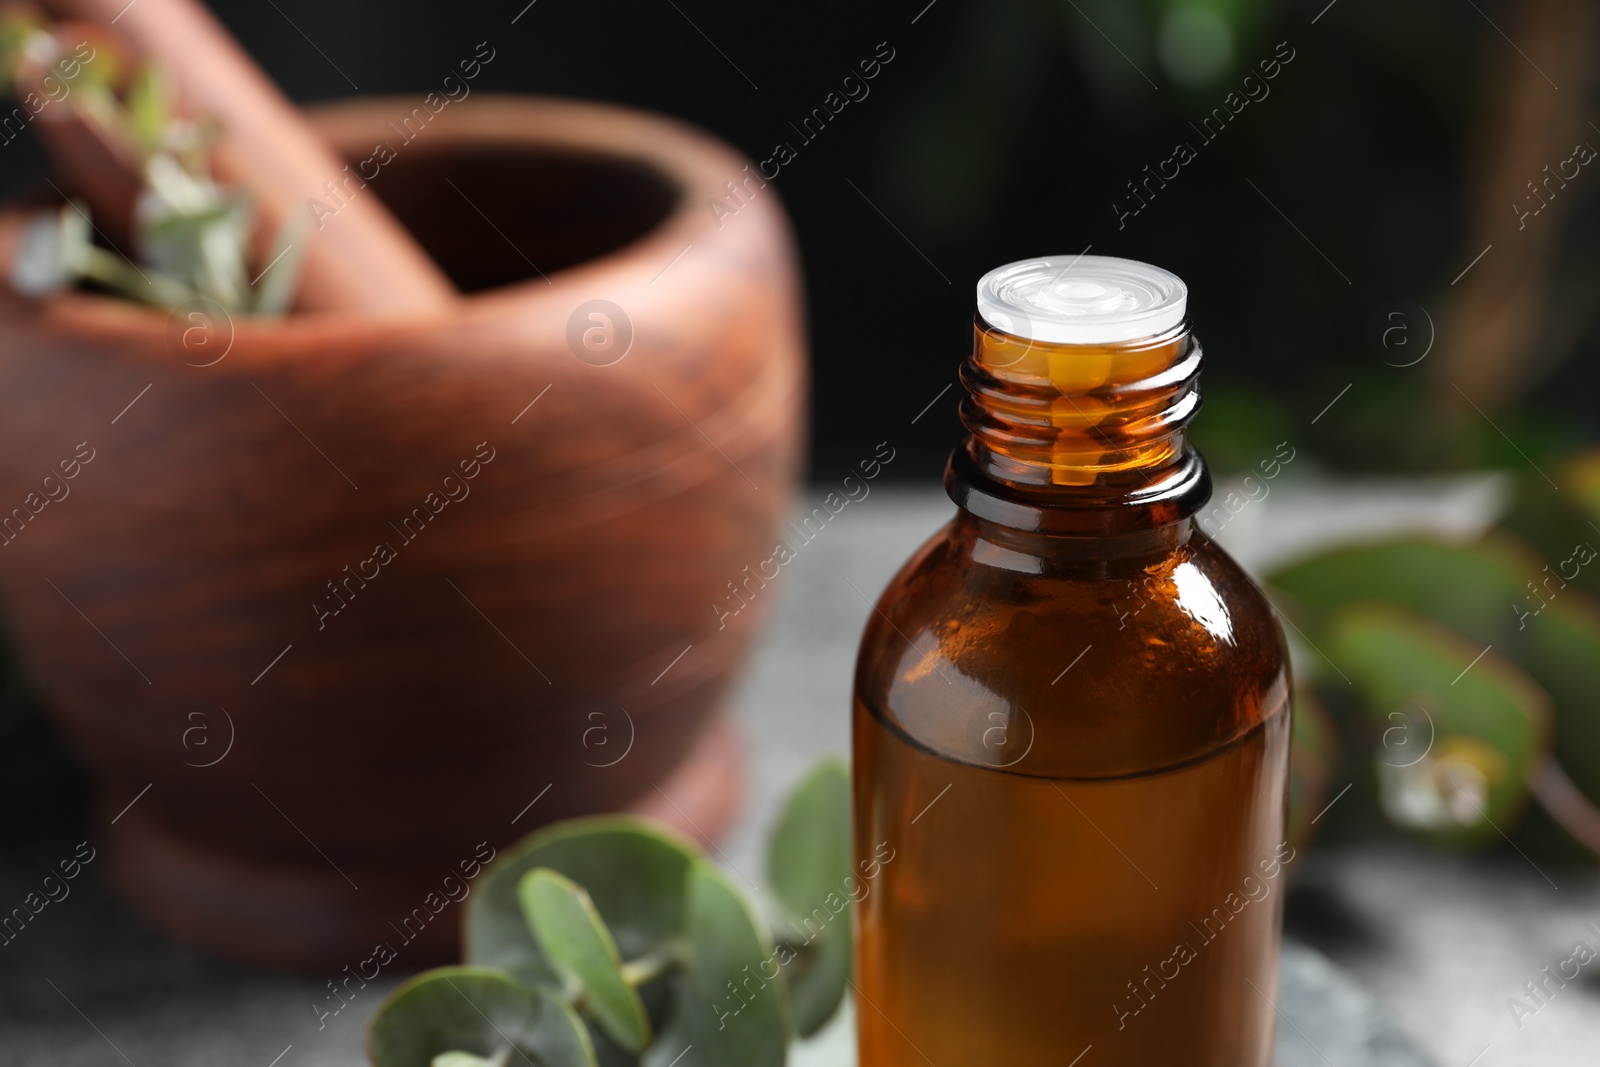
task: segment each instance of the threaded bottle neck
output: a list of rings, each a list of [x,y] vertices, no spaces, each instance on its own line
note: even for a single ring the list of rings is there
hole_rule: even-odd
[[[1064,533],[1103,534],[1148,530],[1186,518],[1202,506],[1210,494],[1209,477],[1199,456],[1184,440],[1184,429],[1199,407],[1198,376],[1203,352],[1185,322],[1157,336],[1104,345],[1046,342],[1009,334],[978,318],[975,323],[973,349],[959,372],[967,393],[961,404],[961,419],[972,434],[953,454],[946,482],[956,503],[981,517],[1022,529]]]

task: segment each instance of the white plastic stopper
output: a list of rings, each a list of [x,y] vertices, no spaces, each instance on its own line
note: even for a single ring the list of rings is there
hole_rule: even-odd
[[[1185,320],[1188,288],[1179,277],[1161,268],[1134,260],[1104,256],[1064,255],[1017,261],[986,273],[977,284],[977,308],[982,320],[1007,333],[1041,342],[1075,344],[1103,344],[1130,341],[1165,333]]]

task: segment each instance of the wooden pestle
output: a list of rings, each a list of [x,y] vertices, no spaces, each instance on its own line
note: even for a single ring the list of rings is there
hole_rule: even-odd
[[[218,119],[223,131],[213,150],[213,169],[220,182],[249,191],[256,209],[258,232],[272,235],[297,211],[306,223],[297,239],[304,242],[295,306],[304,311],[356,311],[385,316],[424,314],[444,308],[457,297],[451,282],[371,191],[358,189],[344,172],[345,163],[313,132],[301,114],[253,62],[214,16],[197,0],[46,0],[44,8],[56,17],[91,22],[121,36],[136,57],[157,63],[169,78],[185,111]],[[119,183],[98,168],[114,163],[114,154],[77,122],[40,123],[40,132],[72,183],[82,185],[98,211],[121,211],[115,230],[125,226],[135,175]],[[353,189],[333,216],[314,221],[307,203],[312,197],[328,203],[325,182]]]

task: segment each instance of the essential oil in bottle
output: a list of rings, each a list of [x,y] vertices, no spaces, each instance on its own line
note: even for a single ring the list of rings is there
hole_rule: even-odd
[[[857,1012],[861,1067],[1069,1067],[1254,1067],[1270,1061],[1285,866],[1294,856],[1285,839],[1291,689],[1283,634],[1267,602],[1238,565],[1190,521],[1210,496],[1210,476],[1183,431],[1197,409],[1201,349],[1186,320],[1187,287],[1172,273],[1132,260],[1081,256],[1027,260],[992,271],[979,282],[972,356],[962,364],[964,441],[952,453],[944,482],[958,512],[894,577],[869,620],[858,657],[853,714],[855,853],[879,873],[857,912]]]

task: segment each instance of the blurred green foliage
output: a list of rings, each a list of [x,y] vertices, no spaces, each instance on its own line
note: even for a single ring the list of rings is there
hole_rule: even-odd
[[[109,34],[74,43],[70,39],[81,27],[57,23],[25,5],[0,11],[0,90],[18,102],[36,101],[39,111],[58,93],[68,117],[53,114],[44,121],[77,122],[139,185],[131,223],[143,268],[100,242],[87,205],[77,200],[31,215],[10,268],[10,281],[19,291],[39,298],[86,282],[132,300],[171,308],[203,300],[223,310],[281,316],[292,301],[307,223],[296,214],[284,220],[257,279],[250,281],[249,246],[255,215],[249,195],[223,185],[212,176],[210,153],[217,131],[213,122],[182,115],[162,69],[148,62],[134,67]]]
[[[1331,778],[1361,783],[1361,798],[1330,820],[1336,834],[1370,831],[1375,817],[1397,831],[1454,847],[1479,847],[1511,842],[1544,859],[1592,862],[1600,843],[1600,625],[1600,451],[1590,451],[1552,468],[1551,482],[1530,475],[1502,524],[1470,544],[1411,537],[1341,547],[1279,568],[1268,580],[1301,638],[1295,668],[1325,702],[1346,757]]]
[[[794,937],[775,938],[740,888],[692,843],[636,817],[604,816],[570,820],[538,831],[498,857],[469,901],[464,936],[467,966],[434,969],[412,978],[387,999],[369,1024],[369,1054],[375,1067],[503,1067],[514,1060],[556,1067],[668,1067],[778,1067],[786,1061],[791,1031],[802,1038],[818,1031],[840,1007],[848,979],[852,945],[849,906],[852,878],[848,771],[839,760],[819,763],[787,800],[769,844],[768,869],[778,910]]]

